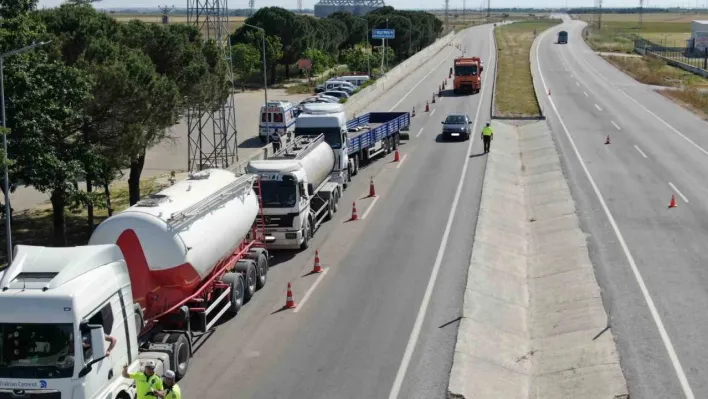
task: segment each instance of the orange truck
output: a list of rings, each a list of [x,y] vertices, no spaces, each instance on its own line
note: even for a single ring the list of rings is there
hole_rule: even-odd
[[[479,93],[481,86],[481,74],[483,70],[482,60],[478,57],[471,57],[467,58],[461,57],[454,60],[454,72],[453,91],[456,95],[461,92]]]

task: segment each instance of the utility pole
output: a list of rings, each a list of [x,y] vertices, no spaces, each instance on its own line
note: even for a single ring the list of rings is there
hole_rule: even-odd
[[[489,19],[491,15],[491,0],[487,0],[487,19]]]
[[[450,26],[449,23],[449,0],[445,0],[445,21],[444,23],[447,30],[448,28],[448,31]]]
[[[640,0],[639,15],[639,28],[642,29],[643,25],[643,16],[644,0]]]
[[[463,0],[462,20],[463,25],[467,24],[466,23],[466,0]]]
[[[598,0],[599,5],[598,24],[598,30],[601,30],[602,20],[602,0]]]

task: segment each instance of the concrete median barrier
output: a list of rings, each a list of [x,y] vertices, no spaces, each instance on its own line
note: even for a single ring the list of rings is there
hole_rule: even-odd
[[[585,236],[581,229],[573,201],[547,123],[542,121],[516,126],[495,121],[491,123],[495,133],[488,159],[478,220],[448,391],[450,398],[539,398],[623,398],[628,394],[617,351],[587,248]]]
[[[389,90],[407,75],[414,71],[450,44],[456,33],[453,31],[441,38],[437,39],[434,43],[423,49],[389,71],[372,85],[365,88],[346,101],[345,106],[347,115],[359,114],[368,106],[382,95],[385,91]]]

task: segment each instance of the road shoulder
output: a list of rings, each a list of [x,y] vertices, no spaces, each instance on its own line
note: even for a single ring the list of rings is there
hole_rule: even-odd
[[[544,120],[521,126],[492,122],[495,133],[484,179],[481,204],[449,386],[450,398],[487,397],[524,398],[599,397],[620,397],[627,394],[626,382],[620,366],[617,351],[588,252],[587,246],[548,126]]]

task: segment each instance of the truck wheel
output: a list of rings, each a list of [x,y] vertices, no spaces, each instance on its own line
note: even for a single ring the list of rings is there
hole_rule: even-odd
[[[301,249],[304,250],[309,248],[309,240],[311,235],[311,231],[310,227],[309,218],[305,225],[303,229],[303,241],[301,245]]]
[[[171,366],[174,372],[175,372],[176,380],[182,379],[186,374],[189,366],[189,362],[191,357],[189,341],[185,334],[181,333],[170,334],[168,342],[173,344],[173,357],[171,360]]]
[[[327,220],[332,220],[334,216],[335,211],[334,210],[334,195],[331,195],[328,202],[328,209]]]
[[[335,192],[334,197],[333,208],[335,214],[338,210],[339,193],[337,192]]]
[[[399,135],[397,132],[392,138],[392,150],[394,151],[398,148],[399,140]]]
[[[257,286],[258,275],[256,265],[252,259],[238,261],[235,268],[235,272],[241,273],[244,277],[245,283],[245,287],[244,296],[245,302],[248,302],[256,292]]]
[[[256,284],[257,289],[261,289],[266,285],[269,266],[267,256],[263,253],[258,254],[257,264],[258,278]]]
[[[240,273],[235,273],[231,272],[225,274],[222,279],[222,281],[230,285],[231,289],[230,302],[231,306],[230,310],[233,315],[237,314],[243,306],[245,283],[243,277]]]

